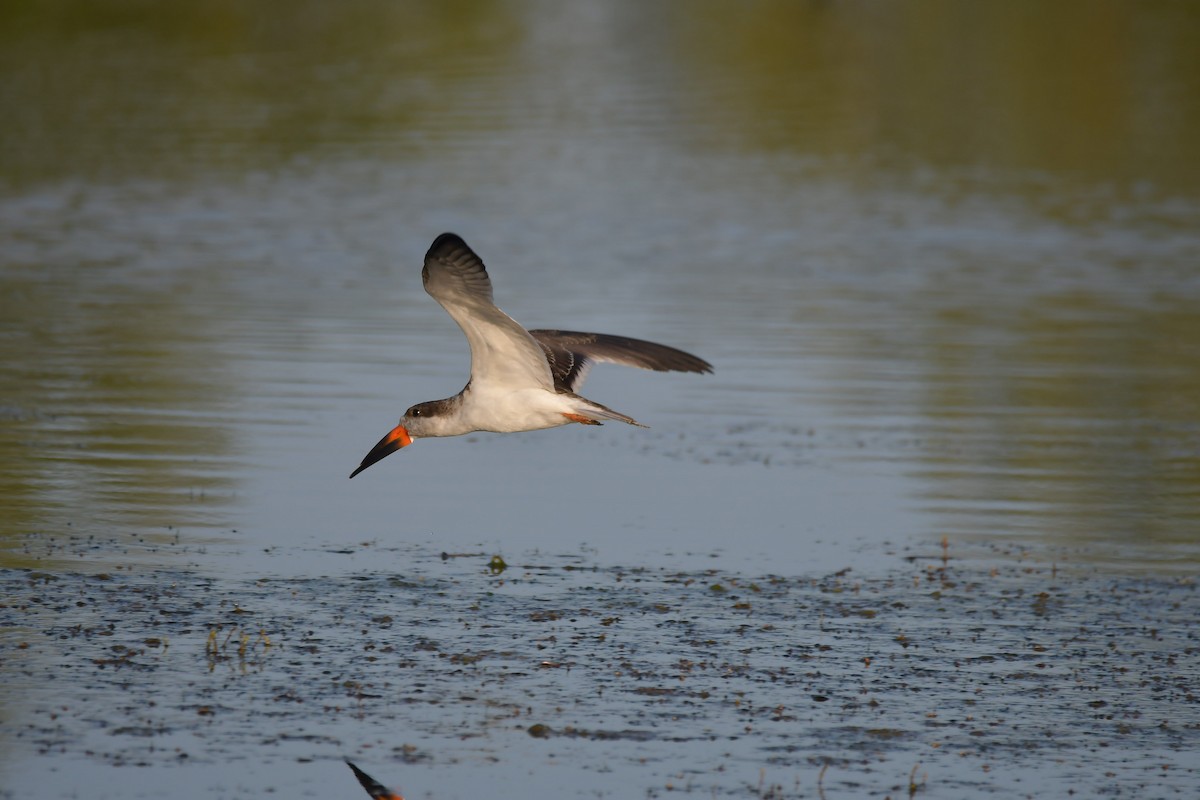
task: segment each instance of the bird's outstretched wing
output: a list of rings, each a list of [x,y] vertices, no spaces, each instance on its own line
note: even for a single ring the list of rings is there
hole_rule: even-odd
[[[542,349],[526,330],[494,304],[491,283],[483,262],[458,235],[445,233],[437,237],[426,254],[422,275],[426,292],[439,303],[463,330],[471,349],[471,386],[482,389],[489,384],[499,384],[508,389],[526,387],[553,390],[554,382]]]
[[[541,347],[549,364],[556,388],[560,391],[578,392],[594,362],[607,362],[651,370],[702,373],[712,372],[712,365],[696,356],[672,347],[634,338],[596,333],[538,329],[527,332]]]

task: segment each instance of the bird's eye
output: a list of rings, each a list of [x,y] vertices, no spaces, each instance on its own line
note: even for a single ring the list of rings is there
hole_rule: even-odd
[[[423,411],[420,407],[411,407],[407,413],[409,416],[418,417],[425,415]]]

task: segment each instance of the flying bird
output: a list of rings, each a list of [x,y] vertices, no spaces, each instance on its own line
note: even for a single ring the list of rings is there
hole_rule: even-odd
[[[608,362],[651,370],[709,373],[713,367],[706,361],[676,348],[628,337],[558,330],[527,330],[494,305],[491,281],[480,257],[457,234],[445,233],[437,237],[426,254],[422,274],[425,291],[444,308],[464,332],[471,350],[471,375],[464,389],[453,397],[420,403],[407,409],[400,422],[369,451],[350,478],[418,438],[460,435],[476,431],[513,432],[543,429],[574,423],[597,425],[609,420],[645,427],[628,416],[577,394],[593,363]]]

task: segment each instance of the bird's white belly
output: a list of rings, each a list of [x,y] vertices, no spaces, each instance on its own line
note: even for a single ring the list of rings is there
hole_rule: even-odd
[[[570,395],[562,395],[535,388],[493,392],[473,390],[464,397],[463,412],[472,429],[502,433],[535,430],[560,426],[572,422],[564,414],[575,413],[575,406]]]

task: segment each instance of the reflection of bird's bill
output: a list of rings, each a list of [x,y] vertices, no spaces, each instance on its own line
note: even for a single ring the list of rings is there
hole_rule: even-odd
[[[370,796],[376,800],[403,800],[402,796],[392,792],[384,786],[361,770],[346,758],[346,763],[351,769],[360,783]]]
[[[351,479],[360,472],[394,452],[412,443],[412,440],[406,428],[402,425],[398,425],[382,438],[363,459],[359,466],[350,474]]]

